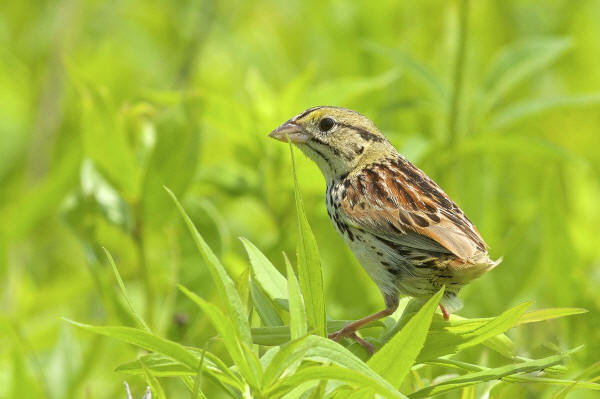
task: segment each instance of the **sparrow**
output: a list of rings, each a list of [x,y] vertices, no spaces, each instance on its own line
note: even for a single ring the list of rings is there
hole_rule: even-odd
[[[401,155],[369,119],[353,110],[331,106],[318,106],[309,109],[288,120],[269,134],[271,138],[285,142],[290,141],[318,166],[326,181],[325,201],[329,218],[366,272],[379,288],[384,298],[385,309],[349,324],[328,336],[337,342],[343,337],[354,339],[373,353],[373,346],[356,334],[357,330],[371,322],[391,314],[397,309],[400,296],[429,297],[445,286],[444,295],[439,306],[445,319],[449,320],[449,313],[460,309],[463,305],[457,295],[463,286],[498,265],[502,259],[494,261],[489,258],[487,245],[473,224],[464,213],[432,179]]]

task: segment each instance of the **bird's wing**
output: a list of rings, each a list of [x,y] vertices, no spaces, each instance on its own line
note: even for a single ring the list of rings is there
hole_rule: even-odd
[[[356,228],[364,230],[381,238],[407,247],[452,254],[464,261],[468,261],[477,255],[486,252],[485,243],[473,225],[464,214],[430,178],[404,158],[400,157],[393,160],[388,160],[366,166],[356,173],[345,178],[340,194],[341,207],[347,223]]]

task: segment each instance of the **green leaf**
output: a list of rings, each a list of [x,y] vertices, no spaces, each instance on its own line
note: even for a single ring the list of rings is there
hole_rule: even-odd
[[[421,362],[429,360],[445,355],[450,354],[481,343],[503,332],[516,325],[520,317],[532,303],[524,303],[506,311],[497,317],[490,320],[482,325],[480,321],[476,321],[473,325],[469,325],[468,320],[458,324],[442,322],[443,327],[439,329],[439,324],[433,328],[433,324],[427,339],[424,348],[419,355],[417,361]]]
[[[297,215],[298,221],[298,232],[299,236],[297,252],[298,258],[298,272],[301,291],[305,301],[305,307],[309,326],[314,329],[314,333],[321,336],[325,336],[326,332],[326,324],[322,273],[318,248],[316,241],[306,217],[297,179],[293,151],[291,142],[289,142],[291,154]]]
[[[116,371],[134,375],[144,374],[140,361],[143,361],[145,366],[156,376],[165,377],[175,377],[196,376],[196,371],[186,365],[160,353],[153,353],[140,357],[140,359],[122,364],[115,369]],[[222,362],[220,358],[206,350],[202,364],[202,371],[206,372],[217,381],[231,386],[241,390],[243,386],[238,377]],[[194,351],[190,351],[197,359],[199,363],[202,359],[202,354]]]
[[[588,311],[580,308],[551,308],[549,309],[543,309],[524,313],[515,326],[528,323],[539,322],[560,317],[584,313]],[[514,359],[514,345],[510,339],[504,334],[499,334],[483,342],[483,345],[510,359]],[[457,315],[453,315],[452,326],[481,326],[494,318],[464,319]]]
[[[552,63],[571,46],[571,40],[564,38],[541,38],[518,43],[510,46],[503,50],[492,64],[487,73],[483,83],[480,96],[481,100],[478,104],[479,110],[482,114],[486,113],[513,90],[532,76]]]
[[[320,381],[308,381],[294,387],[281,398],[284,399],[307,399],[306,393],[310,390],[314,389],[316,387],[320,384]]]
[[[284,393],[291,388],[309,381],[328,379],[342,381],[356,387],[368,387],[387,398],[395,398],[402,399],[407,397],[399,392],[387,382],[381,382],[373,379],[355,370],[347,369],[335,366],[311,366],[303,369],[288,377],[284,378],[276,390],[267,392],[266,396],[271,397],[268,395],[276,396]]]
[[[283,322],[269,298],[265,295],[254,279],[252,277],[250,284],[250,293],[254,307],[258,314],[261,320],[265,326],[283,326]]]
[[[236,329],[241,340],[250,346],[252,341],[249,323],[244,308],[243,303],[239,295],[231,278],[214,253],[200,234],[180,203],[172,191],[165,187],[165,189],[171,197],[183,218],[203,258],[208,265],[219,295],[223,299],[228,315],[233,318],[233,328]]]
[[[468,386],[487,381],[500,379],[514,374],[531,372],[544,369],[560,363],[565,355],[555,355],[546,358],[515,364],[508,365],[500,367],[467,374],[446,380],[438,384],[421,389],[409,395],[410,399],[426,398],[462,388]]]
[[[290,340],[290,333],[289,326],[274,326],[272,327],[260,327],[252,328],[252,337],[254,343],[260,345],[271,346],[282,345]]]
[[[345,368],[355,370],[385,385],[385,380],[364,362],[346,348],[335,342],[327,338],[316,336],[309,336],[307,340],[308,349],[305,355],[305,358],[313,361],[325,363],[332,363]]]
[[[105,326],[95,326],[77,322],[65,318],[64,320],[76,326],[92,332],[110,337],[139,347],[154,352],[160,353],[181,363],[194,370],[198,368],[200,362],[198,358],[178,343],[162,338],[148,332],[135,328],[127,327]]]
[[[290,332],[291,338],[292,340],[297,339],[307,334],[306,315],[303,299],[299,284],[288,258],[285,256],[287,275],[287,280],[289,296]]]
[[[140,360],[140,364],[142,367],[147,385],[151,388],[151,392],[155,393],[158,399],[166,399],[166,396],[162,387],[158,380],[148,369],[142,360]]]
[[[542,309],[530,312],[524,313],[518,321],[518,325],[537,322],[558,318],[573,315],[580,314],[589,312],[588,310],[581,308],[550,308],[548,309]]]
[[[120,288],[123,296],[129,308],[129,311],[131,315],[138,324],[139,326],[143,328],[146,332],[151,333],[150,329],[143,319],[136,310],[131,301],[128,294],[119,272],[112,256],[106,248],[103,249],[110,263]]]
[[[285,372],[289,372],[291,368],[295,369],[298,365],[299,360],[304,356],[309,347],[307,343],[310,339],[308,337],[304,337],[297,340],[289,342],[284,345],[282,345],[272,358],[264,372],[262,384],[267,389],[276,383],[277,379]]]
[[[253,360],[249,353],[249,349],[242,347],[244,343],[237,334],[239,332],[234,327],[231,322],[216,305],[211,304],[187,289],[183,286],[179,286],[180,290],[190,299],[199,306],[209,319],[211,323],[223,340],[226,349],[233,361],[238,367],[241,373],[252,386],[257,387],[260,379],[261,369],[254,367]]]
[[[541,377],[537,377],[529,375],[511,375],[503,378],[503,381],[517,383],[537,383],[549,385],[556,385],[570,387],[574,383],[578,384],[578,387],[594,390],[600,390],[600,384],[590,382]],[[453,359],[438,358],[434,360],[426,362],[426,364],[457,369],[466,370],[472,372],[477,372],[485,370],[491,370],[490,368],[463,362]],[[545,368],[545,371],[549,371],[558,366]]]
[[[404,379],[424,345],[431,322],[433,314],[439,305],[444,292],[444,287],[428,300],[418,313],[413,316],[400,331],[377,352],[371,358],[367,363],[373,370],[397,387],[401,385]]]
[[[285,278],[259,249],[246,238],[240,237],[240,239],[244,246],[248,255],[255,279],[264,291],[272,300],[288,298],[287,286],[287,282]]]
[[[327,338],[311,335],[289,343],[282,347],[280,351],[275,355],[264,373],[264,384],[268,386],[272,384],[280,383],[279,377],[284,373],[289,374],[289,370],[298,359],[303,359],[326,364],[332,363],[344,368],[355,370],[384,385],[387,384],[386,380],[379,375],[364,362],[346,348],[335,342]]]

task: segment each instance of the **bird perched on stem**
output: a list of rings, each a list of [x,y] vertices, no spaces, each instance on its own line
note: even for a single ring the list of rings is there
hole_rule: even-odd
[[[358,260],[382,292],[386,306],[384,310],[351,323],[329,336],[337,341],[344,337],[353,338],[372,352],[373,346],[359,337],[355,331],[374,320],[390,315],[397,309],[400,295],[427,298],[445,286],[445,292],[440,304],[444,318],[448,321],[449,313],[460,309],[463,305],[457,295],[464,285],[496,266],[500,261],[493,261],[489,258],[486,244],[472,223],[463,212],[442,190],[436,183],[399,153],[368,118],[352,110],[329,106],[319,106],[307,110],[289,120],[270,133],[269,137],[286,142],[288,139],[318,165],[326,180],[326,204],[329,217]]]

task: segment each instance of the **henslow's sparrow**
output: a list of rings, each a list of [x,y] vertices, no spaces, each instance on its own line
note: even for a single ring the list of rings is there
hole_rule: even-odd
[[[399,153],[369,119],[354,111],[340,107],[322,106],[309,109],[289,120],[270,133],[270,137],[286,142],[287,138],[318,165],[327,182],[326,199],[327,211],[332,222],[361,264],[382,292],[386,306],[384,310],[349,324],[329,337],[338,340],[345,336],[355,339],[372,351],[372,346],[356,335],[356,330],[370,322],[393,313],[398,306],[399,295],[422,297],[430,296],[445,285],[445,293],[440,305],[444,318],[448,320],[448,312],[457,310],[463,305],[457,295],[461,287],[500,263],[489,258],[486,245],[475,227],[460,208],[448,197],[436,183]]]

